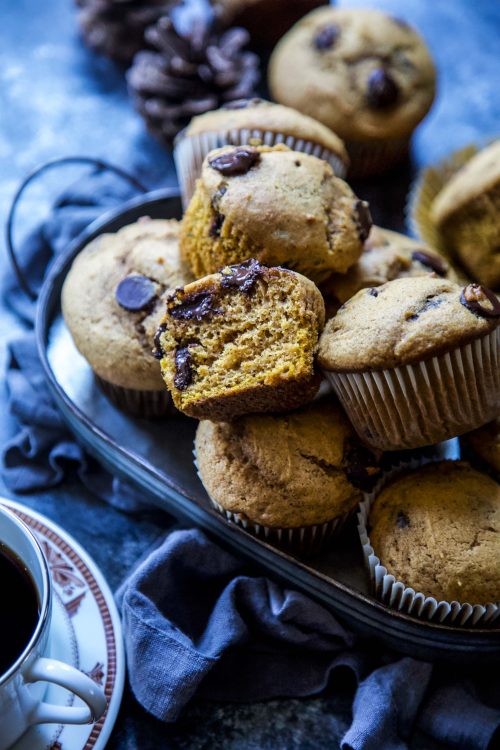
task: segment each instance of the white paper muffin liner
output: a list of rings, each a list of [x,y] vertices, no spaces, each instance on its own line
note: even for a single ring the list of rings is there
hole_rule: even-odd
[[[358,434],[368,445],[385,451],[415,448],[440,442],[476,428],[495,418],[500,411],[500,327],[487,335],[464,346],[422,362],[380,371],[357,373],[343,373],[325,372]]]
[[[412,616],[432,622],[458,627],[490,627],[500,625],[500,605],[493,603],[482,605],[440,600],[416,591],[391,575],[376,555],[370,541],[368,530],[368,521],[371,508],[377,497],[390,480],[403,472],[415,469],[436,461],[425,459],[410,461],[395,468],[384,475],[371,493],[365,493],[357,514],[358,522],[358,531],[362,547],[365,564],[369,575],[373,593],[379,601],[392,608]]]
[[[312,155],[325,160],[330,164],[336,176],[344,177],[346,173],[346,164],[339,156],[320,144],[290,135],[257,129],[235,129],[225,131],[211,131],[187,137],[180,137],[176,142],[174,149],[174,159],[184,208],[186,208],[193,194],[196,181],[200,175],[203,161],[207,154],[214,149],[229,145],[246,145],[250,144],[271,146],[279,144],[283,144],[296,151]]]
[[[401,138],[389,139],[378,141],[344,141],[349,156],[350,162],[348,173],[349,178],[361,178],[383,174],[389,171],[408,157],[410,145],[410,136]]]
[[[96,381],[103,392],[117,407],[131,415],[138,417],[154,418],[163,416],[176,411],[169,393],[166,388],[162,390],[155,391],[130,389],[115,385],[105,380],[94,373]]]
[[[235,513],[226,509],[212,497],[206,489],[210,501],[214,509],[220,513],[227,521],[234,523],[261,540],[297,555],[308,557],[316,555],[325,550],[332,538],[336,536],[347,520],[352,516],[351,512],[342,517],[338,517],[322,524],[311,525],[291,528],[271,527],[251,521],[248,517],[240,513]],[[194,464],[200,481],[205,486],[199,470],[195,448],[193,448]]]

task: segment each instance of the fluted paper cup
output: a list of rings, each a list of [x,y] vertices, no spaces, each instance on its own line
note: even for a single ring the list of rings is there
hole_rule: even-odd
[[[343,373],[325,372],[358,434],[367,445],[385,451],[415,448],[435,444],[476,428],[495,418],[500,412],[500,327],[489,334],[464,346],[422,362],[380,371]]]
[[[184,208],[186,208],[193,194],[196,181],[200,175],[203,162],[207,154],[212,150],[229,145],[258,145],[273,146],[279,144],[283,144],[296,151],[312,155],[327,161],[331,166],[336,176],[344,177],[346,173],[346,164],[338,155],[318,143],[286,134],[263,130],[242,128],[225,131],[211,131],[191,136],[183,137],[181,133],[175,143],[174,152],[174,157]]]
[[[361,178],[383,174],[389,171],[408,157],[410,145],[410,137],[406,136],[402,138],[386,139],[379,141],[365,142],[344,140],[350,161],[348,172],[349,178]]]
[[[389,481],[404,471],[416,469],[433,461],[421,460],[403,464],[384,475],[373,492],[365,495],[358,511],[358,531],[363,551],[365,565],[369,575],[372,589],[377,599],[388,606],[399,611],[424,620],[459,627],[496,627],[500,625],[500,608],[498,603],[489,603],[484,605],[472,604],[465,602],[438,600],[415,590],[390,574],[375,553],[370,541],[369,532],[369,516],[371,508],[379,494]]]
[[[163,390],[154,391],[130,389],[115,385],[101,378],[94,373],[95,378],[100,388],[113,404],[125,412],[136,417],[157,418],[176,411],[169,393],[166,388]]]

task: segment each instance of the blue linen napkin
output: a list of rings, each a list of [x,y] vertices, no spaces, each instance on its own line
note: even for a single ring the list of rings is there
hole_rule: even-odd
[[[33,324],[36,304],[23,293],[12,273],[4,282],[3,296],[5,304],[16,313],[24,325],[24,331],[7,344],[6,385],[10,411],[17,425],[17,432],[2,447],[2,475],[7,488],[20,493],[52,487],[62,482],[70,472],[76,472],[83,484],[91,491],[121,510],[132,512],[145,508],[145,504],[138,492],[129,484],[111,475],[84,451],[67,428],[50,395],[37,352]],[[51,261],[87,226],[105,211],[122,203],[136,194],[133,189],[113,174],[98,170],[73,185],[59,197],[49,217],[38,226],[19,247],[18,258],[32,289],[38,291]]]
[[[352,636],[327,610],[297,591],[285,589],[268,579],[253,575],[242,562],[214,544],[199,530],[172,531],[155,551],[132,573],[116,595],[121,606],[130,683],[135,696],[145,709],[161,720],[173,723],[193,696],[224,701],[248,701],[313,695],[350,673],[357,685],[353,702],[353,721],[341,744],[342,750],[407,750],[414,729],[427,734],[434,740],[460,750],[487,750],[500,726],[500,691],[495,669],[482,671],[481,680],[485,695],[479,695],[477,684],[463,678],[463,668],[441,668],[412,658],[374,652]]]

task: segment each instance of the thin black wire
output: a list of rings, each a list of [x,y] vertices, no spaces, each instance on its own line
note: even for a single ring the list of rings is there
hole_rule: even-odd
[[[9,258],[20,287],[31,300],[35,300],[37,296],[28,282],[18,262],[13,240],[13,228],[16,209],[22,195],[29,184],[42,173],[53,167],[71,163],[90,164],[102,170],[107,170],[113,172],[136,188],[141,194],[149,191],[138,179],[121,168],[97,158],[89,157],[69,156],[54,159],[46,162],[33,170],[25,177],[15,194],[11,204],[6,223],[6,244]]]

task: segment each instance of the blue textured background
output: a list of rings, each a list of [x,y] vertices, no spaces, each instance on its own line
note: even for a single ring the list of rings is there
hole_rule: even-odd
[[[97,155],[133,169],[150,187],[175,184],[171,157],[145,132],[141,118],[132,109],[120,68],[88,51],[79,40],[72,0],[0,0],[0,215],[3,219],[16,185],[28,170],[46,159],[69,154]],[[426,39],[438,64],[439,86],[437,100],[428,118],[419,128],[413,143],[417,164],[431,163],[457,147],[498,135],[500,128],[499,66],[500,4],[497,0],[363,0],[344,0],[340,6],[364,5],[387,9],[414,24]],[[194,704],[176,726],[167,728],[145,715],[128,693],[109,746],[111,750],[173,748],[241,750],[336,748],[350,721],[350,685],[336,685],[320,697],[303,701],[287,700],[244,706]],[[63,524],[93,555],[115,588],[131,566],[163,532],[170,521],[159,513],[132,520],[109,508],[83,491],[77,483],[69,483],[55,491],[19,499]],[[68,168],[31,189],[26,196],[18,227],[18,237],[43,216],[58,188],[76,177],[77,171]],[[407,172],[379,185],[379,209],[396,226],[401,226]],[[20,325],[3,305],[0,309],[0,368],[4,365],[6,341]],[[5,407],[5,394],[0,384],[0,445],[12,429]],[[414,737],[412,749],[436,750],[425,737]],[[375,183],[358,188],[370,198],[375,191]],[[3,251],[0,261],[0,274],[10,273]]]

